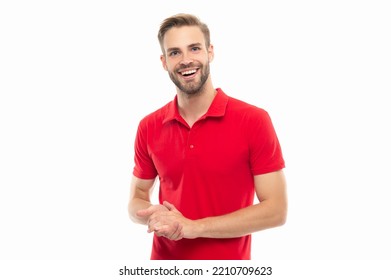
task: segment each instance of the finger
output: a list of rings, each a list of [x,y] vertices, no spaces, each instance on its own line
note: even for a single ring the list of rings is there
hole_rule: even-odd
[[[168,210],[176,212],[179,212],[174,205],[166,201],[165,202],[164,200],[163,205],[168,208]]]
[[[178,234],[174,233],[176,232],[176,226],[175,228],[171,226],[167,225],[165,225],[163,226],[154,232],[159,236],[163,236],[167,238],[167,239],[174,240],[176,239]]]
[[[166,227],[168,226],[164,226],[160,227],[161,228],[155,230],[154,233],[159,236],[162,236],[167,237],[167,232]]]
[[[148,209],[142,209],[137,211],[136,214],[137,216],[141,217],[145,217],[149,216],[153,213],[150,208],[146,208]]]
[[[161,228],[158,232],[159,235],[175,241],[179,240],[183,238],[182,225],[176,222],[170,226],[166,225]]]
[[[161,236],[168,238],[168,236],[169,230],[167,225],[163,225],[165,226],[160,227],[154,231],[155,234],[160,237]]]
[[[154,232],[153,226],[152,228],[148,223],[148,227],[147,232],[149,233]]]
[[[167,224],[167,218],[165,212],[154,212],[149,218],[147,223],[149,227],[153,228],[159,224],[160,225]],[[169,211],[166,212],[169,213]]]
[[[183,238],[183,230],[182,232],[183,226],[181,224],[177,223],[175,223],[175,230],[171,236],[170,239],[175,241],[179,240]]]
[[[148,232],[154,232],[158,231],[162,228],[163,224],[159,221],[155,220],[150,220],[148,223]]]
[[[138,210],[136,213],[137,216],[142,217],[147,217],[155,213],[164,211],[163,212],[168,210],[167,207],[166,207],[162,205],[152,205],[148,207],[149,208]]]

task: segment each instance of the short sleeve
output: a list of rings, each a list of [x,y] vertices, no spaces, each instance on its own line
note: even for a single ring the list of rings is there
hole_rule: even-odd
[[[134,147],[134,159],[135,165],[133,171],[133,175],[141,179],[153,179],[157,176],[157,172],[149,152],[148,151],[148,132],[146,124],[144,122],[140,122],[137,132]]]
[[[252,128],[249,132],[250,160],[251,170],[254,176],[276,171],[285,168],[285,162],[283,158],[281,147],[269,114],[264,110],[260,109],[252,114]]]

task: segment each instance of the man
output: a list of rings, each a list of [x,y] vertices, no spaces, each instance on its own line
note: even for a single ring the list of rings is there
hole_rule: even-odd
[[[266,111],[228,96],[219,88],[215,89],[212,84],[209,64],[213,59],[214,54],[208,27],[192,14],[178,14],[165,20],[161,25],[158,36],[162,51],[161,60],[163,66],[176,86],[177,93],[174,100],[163,107],[147,116],[140,122],[135,143],[135,160],[129,205],[129,215],[134,222],[146,224],[150,233],[154,233],[153,245],[151,259],[251,259],[251,233],[285,224],[287,210],[286,185],[283,172],[284,164],[280,146],[271,121]],[[151,205],[150,198],[156,176],[160,180],[159,205]],[[255,193],[259,202],[253,205]]]

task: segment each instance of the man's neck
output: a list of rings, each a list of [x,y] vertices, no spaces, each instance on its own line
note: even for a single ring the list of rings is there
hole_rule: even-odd
[[[201,117],[207,112],[216,94],[216,91],[211,84],[208,86],[206,86],[202,92],[193,95],[189,95],[182,92],[178,92],[177,97],[178,95],[178,108],[180,114],[188,124],[190,127]]]

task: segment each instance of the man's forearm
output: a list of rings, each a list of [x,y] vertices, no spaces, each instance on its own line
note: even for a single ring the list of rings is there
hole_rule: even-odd
[[[254,232],[282,225],[285,223],[286,215],[286,207],[276,207],[272,202],[264,201],[261,203],[244,208],[226,215],[214,217],[210,217],[194,221],[195,223],[189,228],[189,232],[185,233],[185,239],[187,234],[192,238],[196,237],[215,238],[232,238],[244,236]]]
[[[284,224],[286,216],[286,206],[283,202],[279,203],[264,200],[261,203],[247,207],[225,215],[213,217],[209,217],[197,220],[192,220],[185,217],[176,209],[174,205],[164,202],[163,204],[167,207],[169,211],[157,213],[151,216],[149,223],[150,231],[157,231],[159,234],[167,237],[170,236],[174,227],[168,227],[176,223],[181,224],[183,231],[183,238],[193,239],[202,237],[207,238],[234,238],[244,236],[261,230],[278,226]]]
[[[197,226],[195,230],[198,231],[199,237],[216,238],[234,238],[250,234],[254,232],[282,225],[285,223],[287,212],[287,202],[285,176],[281,170],[275,172],[254,176],[255,188],[259,203],[246,207],[225,215],[216,217],[210,217],[194,221]]]

